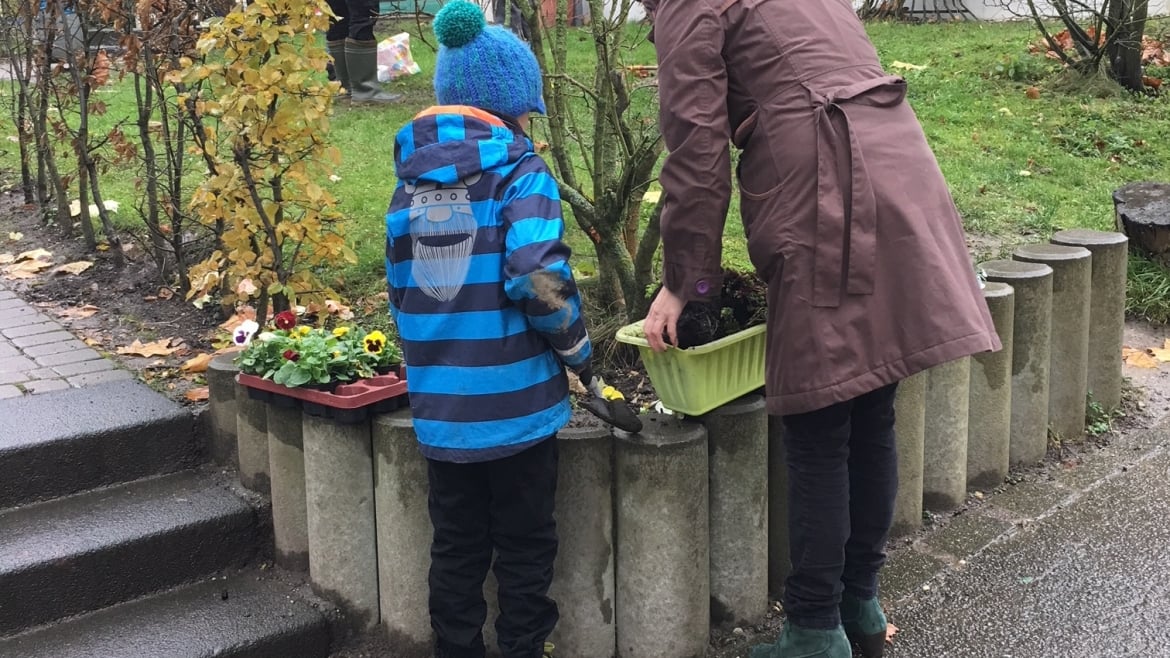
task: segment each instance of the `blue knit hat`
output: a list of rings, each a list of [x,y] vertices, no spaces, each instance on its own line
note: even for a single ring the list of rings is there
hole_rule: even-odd
[[[443,6],[434,19],[433,28],[440,44],[434,78],[435,93],[439,103],[445,105],[465,105],[495,112],[506,117],[517,118],[533,112],[547,113],[542,94],[542,76],[536,59],[529,47],[510,31],[498,26],[487,26],[481,7],[466,0],[455,0]]]

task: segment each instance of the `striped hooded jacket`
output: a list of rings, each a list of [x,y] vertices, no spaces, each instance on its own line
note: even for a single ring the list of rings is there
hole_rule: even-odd
[[[571,412],[564,366],[579,370],[588,364],[592,350],[580,309],[580,300],[569,263],[570,251],[562,240],[564,227],[557,184],[527,137],[492,114],[465,106],[440,106],[424,111],[398,133],[395,148],[397,184],[387,215],[386,263],[392,313],[402,342],[415,429],[425,457],[442,461],[465,462],[483,461],[511,455],[557,432],[568,420]]]

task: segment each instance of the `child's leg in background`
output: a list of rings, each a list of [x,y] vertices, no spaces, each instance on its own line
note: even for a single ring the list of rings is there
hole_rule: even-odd
[[[437,655],[446,658],[481,658],[485,655],[482,632],[486,617],[486,606],[483,596],[483,583],[491,561],[490,510],[491,492],[489,462],[462,464],[428,460],[429,495],[428,502],[434,532],[431,553],[432,562],[429,575],[431,623],[436,635]]]
[[[557,606],[547,595],[553,576],[553,567],[558,545],[553,515],[557,482],[557,441],[555,435],[516,455],[491,462],[491,535],[496,551],[494,570],[499,586],[500,617],[496,622],[499,647],[504,658],[538,658],[543,655],[544,642],[554,628],[559,617]]]

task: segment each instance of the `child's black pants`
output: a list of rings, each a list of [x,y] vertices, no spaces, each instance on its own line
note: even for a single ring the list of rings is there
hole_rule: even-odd
[[[502,459],[475,463],[453,463],[428,460],[429,509],[434,531],[431,556],[429,608],[439,656],[446,658],[481,658],[485,654],[482,633],[487,611],[482,587],[495,550],[494,572],[499,586],[500,617],[495,622],[499,647],[504,658],[540,658],[545,640],[558,622],[558,608],[548,596],[558,544],[553,514],[557,477],[557,440],[554,436],[514,455]]]

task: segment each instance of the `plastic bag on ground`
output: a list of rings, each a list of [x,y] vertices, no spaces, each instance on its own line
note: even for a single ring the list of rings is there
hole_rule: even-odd
[[[379,82],[387,82],[403,76],[417,74],[422,70],[413,59],[410,48],[410,35],[404,32],[382,40],[377,46],[377,78]]]

